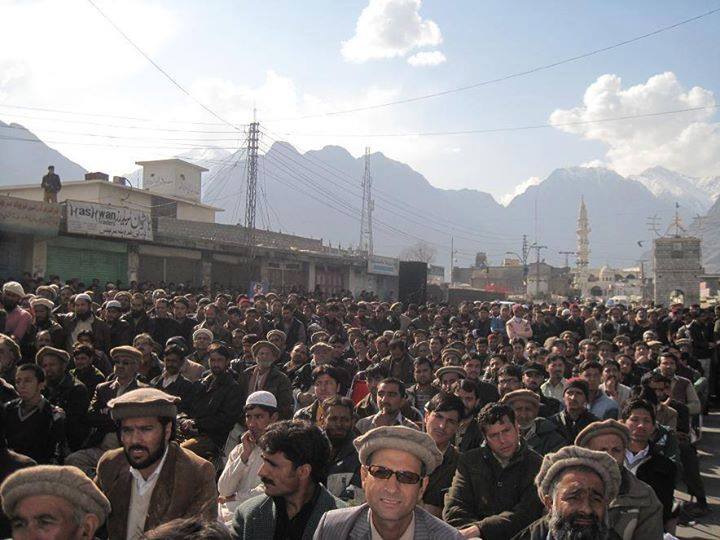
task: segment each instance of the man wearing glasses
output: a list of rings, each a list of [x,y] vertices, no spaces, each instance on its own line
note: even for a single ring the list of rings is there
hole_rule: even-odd
[[[371,430],[355,440],[361,465],[361,479],[367,502],[361,506],[329,511],[321,519],[314,536],[314,540],[345,538],[358,538],[410,540],[414,538],[441,538],[445,540],[458,540],[462,538],[458,531],[418,506],[428,482],[428,477],[442,461],[442,455],[431,437],[427,434],[405,426],[383,426]]]

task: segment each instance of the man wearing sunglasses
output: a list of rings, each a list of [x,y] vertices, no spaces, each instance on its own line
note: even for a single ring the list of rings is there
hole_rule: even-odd
[[[361,479],[367,502],[361,506],[329,511],[321,519],[314,536],[314,540],[334,540],[340,538],[367,538],[389,540],[410,540],[414,538],[441,538],[445,540],[460,540],[462,537],[457,530],[432,515],[419,506],[428,483],[428,477],[442,461],[443,457],[432,438],[427,434],[405,426],[384,426],[372,429],[355,440],[361,465]]]

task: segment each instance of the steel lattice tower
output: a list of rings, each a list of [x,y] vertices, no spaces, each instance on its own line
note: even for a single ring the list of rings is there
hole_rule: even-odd
[[[362,183],[362,202],[359,251],[366,251],[369,256],[373,256],[373,238],[372,215],[374,208],[374,202],[372,198],[372,178],[369,163],[370,148],[366,146],[364,160],[365,168]]]
[[[257,163],[258,159],[259,137],[259,122],[255,121],[250,124],[247,141],[246,179],[247,183],[245,219],[246,236],[247,234],[246,243],[251,246],[254,245],[254,240],[256,212],[257,178],[258,170]]]

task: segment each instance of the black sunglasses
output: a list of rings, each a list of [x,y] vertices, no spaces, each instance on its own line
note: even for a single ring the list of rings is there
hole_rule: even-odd
[[[407,471],[395,471],[379,465],[372,465],[365,467],[373,477],[385,480],[389,479],[393,475],[395,475],[399,483],[406,484],[416,484],[420,482],[422,478],[419,474]]]

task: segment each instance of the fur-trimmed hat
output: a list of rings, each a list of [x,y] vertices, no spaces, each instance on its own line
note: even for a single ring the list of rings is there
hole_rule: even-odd
[[[354,445],[358,452],[360,464],[367,466],[373,453],[378,450],[389,448],[408,452],[418,458],[425,466],[425,473],[428,477],[442,462],[443,456],[434,441],[428,434],[406,426],[383,426],[372,429],[354,440]]]
[[[22,286],[19,282],[14,281],[10,281],[3,284],[2,289],[2,293],[9,293],[14,294],[21,297],[25,297],[25,292]]]
[[[3,512],[7,515],[12,515],[17,504],[27,497],[48,495],[63,498],[74,508],[78,509],[87,514],[93,514],[98,517],[100,526],[104,523],[111,509],[109,501],[99,488],[79,469],[73,466],[39,465],[19,470],[7,477],[0,487],[0,495]]]
[[[587,467],[596,472],[601,479],[605,487],[605,492],[608,501],[615,499],[618,493],[621,481],[621,474],[617,463],[608,453],[591,450],[577,446],[566,446],[557,452],[548,454],[544,457],[540,470],[536,476],[535,481],[540,499],[549,494],[554,480],[566,469],[576,467]]]
[[[332,346],[327,343],[323,341],[324,342],[319,342],[314,344],[310,349],[310,352],[313,353],[319,350],[326,350],[330,351],[335,349]]]
[[[602,435],[611,434],[618,436],[623,442],[626,449],[629,446],[630,436],[628,428],[622,423],[613,419],[609,419],[602,421],[597,421],[593,422],[580,431],[575,440],[575,445],[585,448],[592,438]]]
[[[113,420],[118,421],[126,418],[149,417],[162,417],[175,418],[177,415],[177,404],[181,399],[175,396],[158,389],[150,387],[136,389],[125,393],[118,397],[111,399],[108,403],[108,407]]]
[[[267,337],[268,341],[272,336],[277,336],[281,337],[283,341],[285,341],[287,337],[285,332],[282,331],[282,330],[274,329],[267,333]]]

